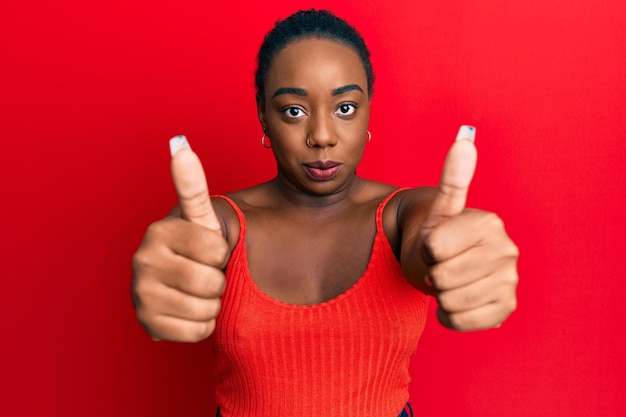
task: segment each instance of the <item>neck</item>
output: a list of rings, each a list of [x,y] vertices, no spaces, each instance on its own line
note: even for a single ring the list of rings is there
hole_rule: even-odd
[[[338,188],[327,194],[315,194],[302,189],[288,179],[279,171],[275,179],[270,182],[274,188],[277,194],[287,203],[291,206],[295,206],[299,208],[313,208],[315,209],[336,207],[352,198],[357,191],[363,186],[363,180],[355,174],[351,176],[347,181]]]

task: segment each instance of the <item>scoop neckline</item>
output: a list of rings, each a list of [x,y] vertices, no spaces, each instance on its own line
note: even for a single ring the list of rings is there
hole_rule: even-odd
[[[259,288],[252,275],[250,268],[246,242],[247,232],[247,224],[245,215],[236,203],[230,198],[224,195],[217,196],[227,201],[236,213],[239,220],[239,235],[232,254],[238,250],[242,251],[245,273],[244,282],[256,296],[267,302],[283,308],[295,310],[305,310],[318,309],[332,306],[349,297],[364,285],[365,280],[371,275],[370,271],[372,267],[374,251],[378,249],[383,251],[392,256],[397,263],[397,260],[382,226],[382,218],[379,222],[378,216],[380,211],[381,217],[387,202],[397,194],[407,188],[399,187],[394,190],[379,203],[374,213],[375,233],[372,242],[368,261],[365,269],[357,281],[345,291],[330,299],[317,304],[295,304],[283,301],[268,294]]]
[[[366,268],[360,277],[347,289],[343,292],[332,298],[323,302],[314,304],[296,304],[283,301],[268,294],[259,288],[252,275],[249,264],[247,247],[245,240],[247,233],[246,229],[240,238],[244,241],[236,244],[241,245],[241,249],[243,257],[246,276],[244,277],[245,283],[257,296],[265,301],[283,308],[298,310],[304,310],[317,309],[329,307],[340,302],[345,298],[349,297],[361,287],[370,274],[373,257],[374,252],[380,239],[378,227],[376,227],[376,232],[374,235]]]

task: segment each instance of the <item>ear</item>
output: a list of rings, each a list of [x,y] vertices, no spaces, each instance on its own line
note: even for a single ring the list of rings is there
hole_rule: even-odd
[[[266,118],[265,107],[265,103],[262,97],[258,94],[257,93],[256,97],[257,112],[259,120],[264,133],[267,127]]]

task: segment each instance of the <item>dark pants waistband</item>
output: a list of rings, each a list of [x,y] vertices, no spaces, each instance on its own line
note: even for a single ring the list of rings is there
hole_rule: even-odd
[[[408,401],[399,415],[398,417],[414,417],[413,411],[411,406],[409,402]],[[216,417],[222,417],[219,407],[218,407],[216,415]]]

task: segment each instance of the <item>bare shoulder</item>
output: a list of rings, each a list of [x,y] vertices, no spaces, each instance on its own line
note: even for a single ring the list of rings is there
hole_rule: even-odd
[[[433,200],[436,190],[434,187],[419,187],[417,188],[409,188],[402,190],[395,195],[390,200],[385,207],[383,214],[383,226],[385,234],[394,252],[399,260],[402,234],[401,232],[408,221],[420,221],[425,215]]]
[[[398,193],[390,203],[395,207],[397,214],[398,222],[401,223],[410,216],[414,215],[416,213],[425,213],[431,205],[437,190],[435,187],[419,187],[417,188],[410,188]]]
[[[405,188],[396,193],[385,206],[385,212],[393,213],[393,217],[400,218],[405,212],[419,210],[425,210],[429,207],[437,189],[433,187],[417,187],[415,188]],[[381,201],[395,191],[400,189],[401,187],[373,181],[367,181],[367,190],[363,197]]]
[[[238,215],[231,203],[227,200],[218,196],[212,196],[211,201],[215,211],[222,224],[222,229],[231,249],[235,246],[238,240],[240,232],[240,224]],[[222,195],[235,204],[236,207],[242,211],[247,209],[250,201],[258,200],[258,195],[264,194],[259,190],[262,185],[258,185],[250,188],[244,189]]]

